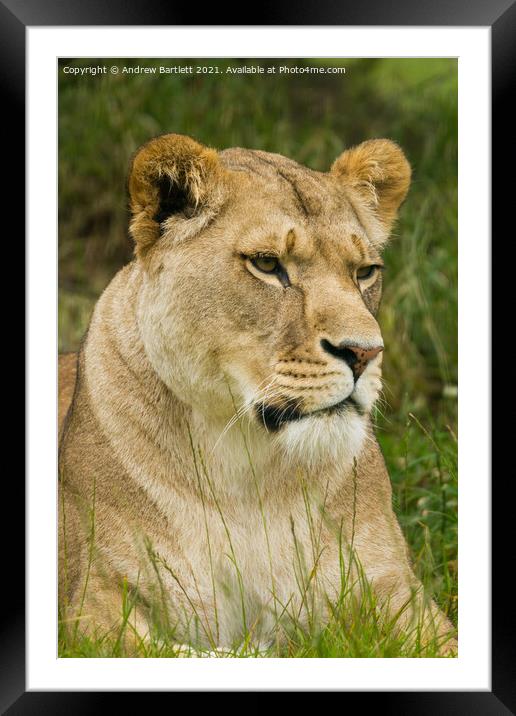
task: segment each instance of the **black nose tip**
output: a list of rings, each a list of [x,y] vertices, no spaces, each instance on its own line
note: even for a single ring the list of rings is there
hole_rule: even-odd
[[[367,364],[383,350],[382,346],[371,348],[363,348],[357,345],[343,344],[336,346],[324,339],[321,342],[322,348],[327,352],[343,360],[352,369],[355,382],[361,375],[367,366]]]

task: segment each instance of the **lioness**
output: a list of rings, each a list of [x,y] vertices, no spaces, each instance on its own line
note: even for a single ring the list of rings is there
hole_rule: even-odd
[[[391,505],[391,485],[369,416],[381,389],[382,334],[375,318],[381,297],[383,248],[409,186],[411,169],[401,149],[389,139],[370,140],[339,155],[328,173],[316,172],[278,154],[234,148],[218,152],[185,136],[170,134],[151,140],[135,154],[128,177],[135,259],[118,273],[99,299],[77,361],[77,379],[69,357],[63,363],[65,393],[75,380],[75,391],[60,437],[60,603],[67,620],[80,616],[81,629],[115,627],[123,620],[121,590],[134,598],[135,616],[130,623],[143,638],[158,618],[173,626],[175,638],[204,647],[231,647],[243,642],[266,645],[289,632],[291,625],[322,624],[344,589],[362,598],[365,578],[376,598],[380,616],[424,641],[440,638],[442,654],[457,648],[450,622],[424,595],[409,563],[406,545]]]

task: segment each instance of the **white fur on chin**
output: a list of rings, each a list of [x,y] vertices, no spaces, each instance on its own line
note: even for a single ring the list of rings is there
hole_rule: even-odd
[[[337,463],[343,468],[352,466],[355,456],[357,459],[367,436],[367,420],[351,409],[339,414],[327,414],[308,416],[300,420],[285,424],[272,438],[293,468],[296,464],[311,469],[328,462]]]

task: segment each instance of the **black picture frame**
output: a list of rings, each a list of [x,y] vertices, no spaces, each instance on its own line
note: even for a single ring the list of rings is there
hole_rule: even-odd
[[[514,180],[508,181],[507,165],[513,142],[513,117],[509,110],[516,64],[516,0],[423,0],[385,3],[380,0],[357,2],[322,0],[312,3],[299,0],[289,8],[286,1],[261,4],[258,25],[283,25],[490,26],[492,42],[492,237],[499,235],[499,249],[493,241],[492,261],[508,247],[501,234],[514,225],[508,214],[512,212]],[[157,0],[110,1],[92,0],[0,0],[0,84],[2,101],[3,145],[15,149],[8,171],[3,171],[5,204],[15,218],[6,251],[23,247],[22,236],[25,212],[23,191],[25,167],[22,148],[25,144],[25,39],[27,26],[100,25],[187,25],[199,17],[199,9]],[[507,568],[511,564],[514,522],[512,502],[508,497],[509,467],[492,485],[492,565],[493,579],[492,602],[492,690],[460,692],[363,692],[346,694],[346,706],[358,696],[362,707],[398,714],[478,714],[483,716],[516,713],[516,656],[515,619]],[[2,552],[5,602],[0,633],[0,708],[2,713],[17,714],[97,713],[120,705],[120,694],[87,692],[25,692],[25,578],[23,561],[25,538],[24,484],[18,470],[4,469],[4,517],[10,524]],[[205,25],[227,25],[250,24],[234,16],[227,23],[219,5],[202,11]],[[508,425],[505,420],[493,435],[492,454],[510,442]],[[14,337],[22,323],[12,315],[3,319]],[[140,694],[131,694],[132,706],[137,706]],[[496,414],[497,400],[493,397],[492,414]],[[505,303],[502,297],[497,305],[502,311]],[[11,340],[9,354],[16,348]]]

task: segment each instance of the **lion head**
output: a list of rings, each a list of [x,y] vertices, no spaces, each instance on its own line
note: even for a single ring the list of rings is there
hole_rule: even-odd
[[[137,307],[137,320],[148,358],[163,382],[184,402],[199,413],[224,424],[235,415],[247,415],[250,427],[289,452],[298,455],[309,449],[334,450],[336,445],[347,445],[355,453],[366,435],[368,416],[381,388],[382,335],[376,317],[381,295],[383,261],[381,254],[410,182],[410,167],[401,149],[389,139],[369,140],[341,154],[328,172],[314,171],[278,154],[235,148],[218,152],[182,135],[168,134],[152,140],[137,151],[130,170],[129,187],[132,216],[130,229],[144,276]]]

